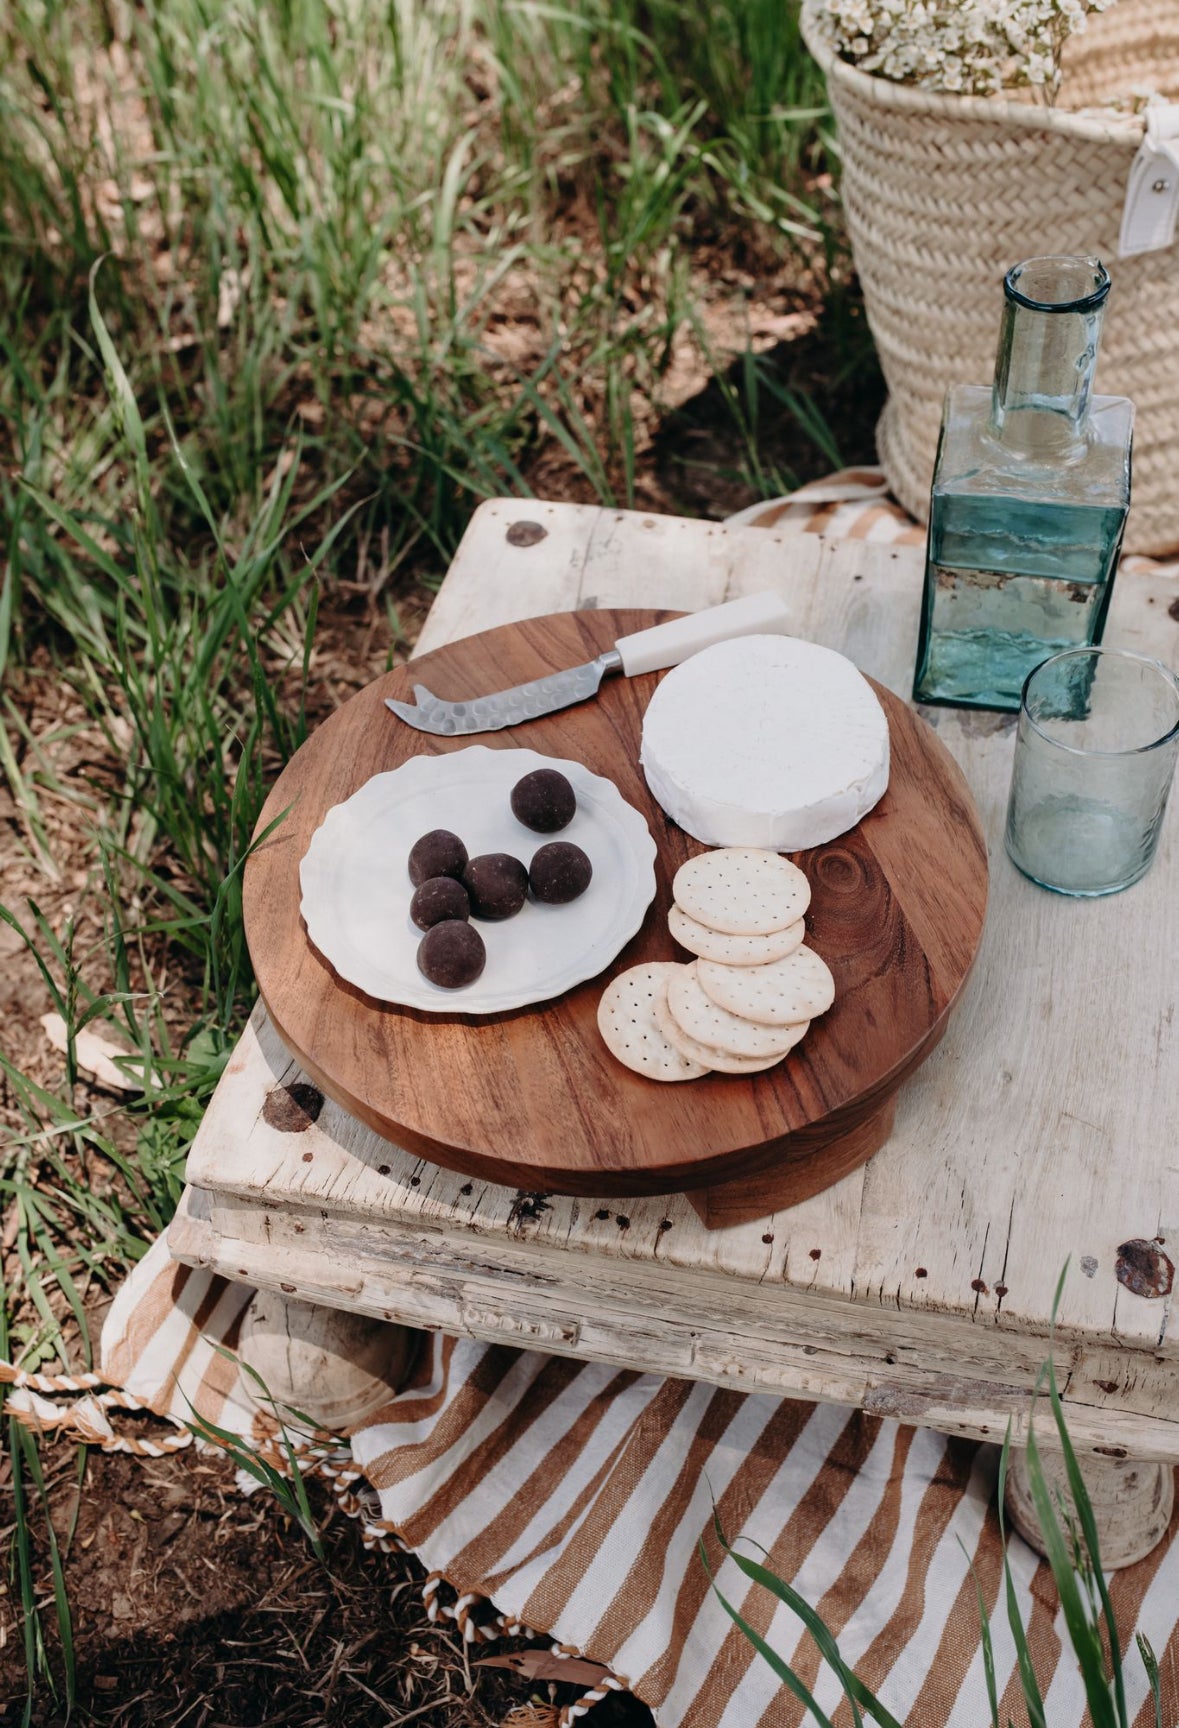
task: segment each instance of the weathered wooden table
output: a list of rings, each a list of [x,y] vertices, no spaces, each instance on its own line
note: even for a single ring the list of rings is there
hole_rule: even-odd
[[[1126,894],[1095,902],[1068,901],[1032,886],[1006,860],[1001,835],[1014,739],[1013,718],[940,709],[926,714],[969,778],[987,831],[993,875],[987,929],[973,976],[942,1045],[901,1091],[893,1136],[868,1164],[811,1201],[749,1223],[708,1230],[682,1195],[609,1202],[511,1191],[449,1174],[383,1141],[318,1092],[287,1055],[260,1008],[232,1059],[188,1159],[188,1186],[168,1240],[176,1257],[298,1299],[406,1323],[754,1390],[843,1403],[949,1433],[1000,1439],[1010,1417],[1017,1440],[1026,1433],[1037,1375],[1048,1352],[1054,1290],[1069,1261],[1054,1350],[1070,1425],[1098,1493],[1109,1498],[1111,1558],[1143,1552],[1165,1529],[1179,1447],[1179,1341],[1170,1325],[1174,1246],[1179,1237],[1179,822],[1171,817],[1153,873]],[[923,569],[919,551],[575,506],[497,500],[478,510],[431,612],[418,649],[541,612],[615,604],[694,609],[771,586],[789,601],[798,633],[840,649],[896,692],[909,694]],[[1176,660],[1175,586],[1162,576],[1120,573],[1106,641]]]

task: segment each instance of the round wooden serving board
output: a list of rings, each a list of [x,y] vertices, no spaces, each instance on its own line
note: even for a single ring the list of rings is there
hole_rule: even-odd
[[[246,932],[262,996],[284,1042],[328,1094],[386,1138],[447,1168],[524,1189],[608,1196],[770,1182],[776,1204],[816,1191],[857,1165],[888,1136],[895,1090],[936,1044],[970,968],[981,936],[987,890],[986,848],[968,786],[935,733],[896,696],[876,686],[891,725],[891,784],[881,803],[850,834],[795,858],[813,884],[807,940],[832,967],[836,1003],[784,1061],[760,1075],[660,1084],[631,1073],[608,1054],[596,1026],[597,1001],[609,977],[640,960],[687,959],[666,929],[672,877],[682,860],[704,849],[669,821],[648,793],[638,760],[642,717],[661,674],[607,679],[596,699],[516,728],[466,739],[437,739],[404,725],[382,705],[387,695],[411,701],[414,681],[452,700],[496,691],[590,659],[621,636],[674,615],[647,611],[593,611],[537,618],[458,641],[376,680],[319,727],[285,769],[262,810],[258,832],[289,812],[247,863],[243,888]],[[414,754],[460,750],[469,741],[575,759],[612,780],[648,821],[658,849],[658,893],[639,932],[604,974],[545,1004],[489,1017],[441,1017],[376,1002],[340,979],[310,943],[300,917],[299,862],[327,809]],[[389,881],[389,894],[410,897],[399,868]],[[534,837],[521,829],[521,855],[528,856]]]

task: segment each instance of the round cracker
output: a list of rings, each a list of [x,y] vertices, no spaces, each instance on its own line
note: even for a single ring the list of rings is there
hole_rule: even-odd
[[[712,929],[689,916],[681,907],[673,905],[669,912],[669,930],[675,941],[698,957],[737,967],[761,965],[786,957],[802,944],[805,936],[805,922],[801,918],[779,931],[763,935],[743,936],[731,935]]]
[[[753,848],[722,848],[691,858],[679,868],[673,882],[673,899],[693,920],[721,933],[742,936],[765,935],[782,930],[802,918],[810,901],[810,886],[804,873],[780,854]]]
[[[704,992],[719,1008],[766,1026],[781,1027],[812,1019],[826,1012],[834,1000],[834,980],[828,967],[818,954],[803,945],[785,958],[759,967],[729,967],[705,960],[697,962],[697,981]]]
[[[783,1059],[779,1054],[757,1057],[737,1056],[704,1044],[683,1030],[676,1021],[665,998],[656,1003],[655,1016],[660,1030],[668,1041],[690,1060],[704,1063],[719,1073],[737,1075],[758,1073],[776,1065]]]
[[[656,1005],[666,999],[669,976],[684,969],[673,962],[656,962],[632,967],[612,980],[603,993],[598,1006],[598,1023],[602,1038],[612,1055],[627,1067],[649,1079],[665,1082],[689,1080],[709,1073],[709,1067],[689,1058],[667,1040],[656,1021]]]
[[[786,1054],[805,1032],[806,1026],[775,1027],[746,1020],[717,1005],[703,991],[696,976],[698,961],[690,965],[676,968],[668,983],[668,1007],[677,1024],[700,1043],[731,1055],[750,1057],[780,1057]]]

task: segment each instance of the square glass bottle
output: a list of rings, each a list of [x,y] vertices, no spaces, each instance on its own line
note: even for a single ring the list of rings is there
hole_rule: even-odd
[[[1126,398],[1091,395],[1110,276],[1096,258],[1045,257],[1017,264],[1006,275],[1004,309],[993,387],[957,386],[947,393],[932,489],[926,573],[914,690],[918,701],[1017,711],[1024,679],[1035,666],[1063,649],[1100,642],[1129,506],[1133,404]]]

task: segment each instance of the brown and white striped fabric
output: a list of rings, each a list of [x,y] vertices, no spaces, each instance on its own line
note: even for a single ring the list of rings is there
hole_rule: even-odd
[[[474,1637],[484,1598],[495,1605],[494,1624],[523,1625],[607,1666],[651,1708],[663,1728],[801,1728],[805,1714],[729,1620],[711,1590],[698,1547],[705,1543],[721,1590],[802,1676],[838,1724],[839,1689],[794,1615],[745,1579],[717,1548],[712,1518],[798,1588],[838,1636],[844,1657],[900,1720],[916,1728],[980,1728],[987,1712],[972,1563],[992,1614],[1002,1719],[1022,1720],[1015,1654],[1001,1601],[1000,1540],[994,1502],[997,1450],[838,1408],[734,1391],[429,1334],[407,1387],[351,1437],[352,1457],[379,1498],[381,1517],[450,1589],[450,1608]],[[102,1364],[106,1379],[179,1424],[197,1415],[265,1447],[274,1425],[254,1408],[230,1352],[251,1290],[171,1263],[161,1240],[118,1293],[103,1334]],[[1179,1517],[1166,1540],[1143,1562],[1110,1582],[1122,1640],[1143,1631],[1161,1660],[1168,1724],[1179,1716]],[[1088,1720],[1050,1574],[1017,1539],[1013,1541],[1015,1584],[1053,1728],[1079,1728]],[[1153,1723],[1144,1672],[1131,1650],[1128,1687],[1132,1721]]]
[[[796,1728],[805,1714],[723,1612],[699,1553],[703,1542],[723,1593],[796,1669],[840,1728],[850,1720],[836,1683],[793,1613],[747,1582],[717,1545],[712,1518],[797,1588],[838,1636],[844,1658],[908,1728],[979,1728],[988,1716],[972,1564],[992,1615],[1002,1720],[1024,1720],[1014,1649],[1001,1599],[1001,1548],[994,1496],[998,1451],[839,1408],[725,1390],[471,1341],[427,1335],[411,1381],[393,1402],[351,1436],[351,1453],[329,1441],[315,1454],[338,1491],[362,1472],[381,1509],[364,1527],[366,1541],[409,1545],[430,1570],[430,1599],[475,1638],[481,1628],[526,1627],[605,1665],[650,1706],[661,1728]],[[276,1437],[273,1421],[256,1409],[231,1356],[251,1289],[172,1264],[158,1241],[113,1303],[103,1337],[102,1374],[120,1392],[108,1402],[91,1386],[71,1409],[53,1403],[62,1385],[19,1383],[7,1407],[42,1429],[59,1425],[116,1444],[116,1404],[138,1401],[181,1428],[196,1415],[266,1451]],[[1179,1515],[1168,1536],[1144,1562],[1113,1577],[1111,1590],[1123,1643],[1131,1643],[1127,1688],[1132,1721],[1144,1728],[1155,1719],[1131,1633],[1145,1633],[1161,1661],[1165,1723],[1179,1721]],[[858,470],[744,514],[768,527],[898,541],[924,535],[885,497],[878,473]],[[1015,1586],[1052,1728],[1080,1728],[1089,1721],[1049,1571],[1016,1537],[1012,1544]]]
[[[728,518],[728,525],[771,528],[780,533],[807,533],[893,544],[924,545],[926,529],[915,522],[889,494],[886,479],[881,468],[868,467],[842,471],[820,481],[812,482],[787,496],[759,502]]]
[[[781,533],[808,533],[880,543],[924,546],[927,529],[914,521],[891,495],[882,468],[866,467],[842,471],[804,486],[788,496],[759,502],[728,518],[728,525],[770,528]],[[1161,561],[1135,555],[1122,560],[1127,568],[1162,570],[1179,577],[1179,560]]]

